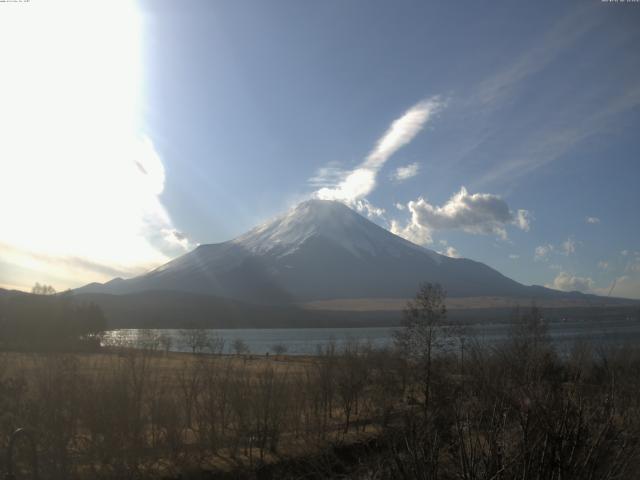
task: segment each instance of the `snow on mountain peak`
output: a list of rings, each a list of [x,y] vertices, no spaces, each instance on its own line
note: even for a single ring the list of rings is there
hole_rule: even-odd
[[[366,219],[356,212],[340,202],[328,200],[312,199],[299,204],[285,214],[257,227],[232,241],[255,254],[273,254],[279,257],[283,257],[294,252],[311,237],[323,237],[347,250],[358,257],[364,254],[374,255],[383,252],[393,255],[400,255],[402,250],[408,246],[426,252],[431,252],[398,237]]]

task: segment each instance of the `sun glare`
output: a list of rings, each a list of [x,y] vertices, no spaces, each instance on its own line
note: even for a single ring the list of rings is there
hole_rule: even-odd
[[[94,2],[88,1],[36,2],[24,4],[7,4],[0,17],[0,50],[3,61],[2,87],[0,91],[0,217],[2,221],[1,259],[41,274],[68,280],[69,287],[91,280],[104,280],[113,276],[110,271],[99,275],[86,265],[109,265],[112,270],[133,273],[166,260],[171,238],[163,239],[163,232],[173,232],[169,217],[158,198],[164,187],[164,168],[151,140],[145,134],[141,110],[142,95],[141,18],[132,1]],[[49,271],[57,258],[55,272]]]

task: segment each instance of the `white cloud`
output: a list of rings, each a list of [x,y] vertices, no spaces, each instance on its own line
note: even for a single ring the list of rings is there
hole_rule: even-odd
[[[586,223],[591,224],[596,224],[600,223],[600,219],[597,217],[586,217]]]
[[[561,244],[561,250],[564,254],[568,256],[574,254],[576,250],[576,244],[575,240],[571,237],[570,237]]]
[[[371,168],[378,168],[382,167],[389,157],[402,147],[408,144],[422,129],[431,116],[444,107],[444,103],[440,98],[436,96],[418,103],[412,107],[399,118],[393,122],[390,127],[378,141],[374,149],[368,156],[364,165]]]
[[[597,267],[603,270],[607,270],[609,267],[610,266],[608,262],[604,261],[599,261],[597,265],[599,266]]]
[[[393,232],[413,241],[417,238],[423,239],[423,243],[431,243],[431,232],[435,230],[460,230],[474,234],[493,234],[503,239],[507,239],[506,226],[513,225],[524,230],[529,230],[530,213],[524,210],[519,210],[515,213],[510,210],[506,202],[496,195],[484,193],[469,194],[463,186],[459,192],[455,194],[442,206],[434,206],[421,197],[415,201],[411,201],[407,204],[407,208],[411,213],[411,218],[406,226],[402,227],[396,222]]]
[[[516,254],[509,254],[509,256],[508,257],[513,260],[521,258],[520,257],[520,255]]]
[[[390,227],[391,232],[412,242],[419,245],[431,244],[433,241],[429,230],[421,225],[411,222],[410,222],[404,227],[399,224],[396,220],[392,220]]]
[[[401,166],[397,168],[391,178],[397,181],[397,182],[401,182],[406,180],[415,176],[419,173],[420,167],[418,163],[413,163],[405,166]]]
[[[631,259],[627,264],[625,268],[625,272],[630,273],[628,272],[635,273],[640,273],[640,257],[636,257],[636,258]]]
[[[319,172],[311,179],[312,183],[318,184],[320,180],[328,180],[331,174],[339,174],[339,180],[332,185],[323,187],[315,192],[315,196],[322,199],[341,201],[352,206],[356,200],[360,200],[373,191],[376,185],[376,178],[379,171],[389,158],[402,147],[408,144],[422,129],[427,122],[439,111],[444,107],[444,102],[437,96],[418,103],[405,112],[402,116],[394,121],[362,163],[356,168],[350,171],[339,172],[335,165],[325,168],[329,170]]]
[[[438,250],[437,253],[447,256],[451,258],[461,258],[461,256],[455,247],[449,245],[447,240],[443,239],[439,241],[439,244],[446,248],[443,249],[445,250]]]
[[[589,277],[581,277],[572,275],[563,271],[558,273],[551,285],[547,285],[547,287],[563,291],[572,291],[589,292],[593,290],[594,286],[593,280]]]
[[[397,202],[394,206],[396,207],[396,209],[403,211],[406,207],[401,203]]]
[[[362,199],[353,201],[350,206],[360,213],[366,214],[368,218],[378,217],[384,218],[385,209],[377,207],[371,204],[367,199]]]
[[[439,252],[449,257],[454,258],[462,258],[456,248],[452,246],[448,246],[444,252]]]
[[[552,253],[560,253],[567,256],[571,255],[575,253],[577,242],[571,236],[563,242],[557,247],[552,244],[548,244],[537,246],[534,251],[534,260],[539,261],[547,261]]]
[[[541,245],[536,247],[534,253],[534,259],[537,260],[545,260],[545,262],[549,255],[549,254],[553,252],[554,251],[554,247],[551,243],[546,245]]]
[[[526,231],[530,231],[530,224],[533,218],[530,212],[526,210],[520,209],[515,213],[514,222],[521,230]]]
[[[329,187],[333,186],[340,182],[349,173],[339,165],[338,162],[330,162],[330,163],[318,169],[312,177],[308,181],[309,185],[316,188]]]

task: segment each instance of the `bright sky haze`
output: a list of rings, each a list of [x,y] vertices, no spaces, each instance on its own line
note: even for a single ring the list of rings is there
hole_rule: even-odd
[[[340,200],[390,231],[443,254],[476,259],[523,283],[602,294],[640,298],[640,54],[640,3],[608,3],[597,0],[560,2],[284,1],[31,1],[27,3],[0,3],[0,55],[2,66],[0,98],[0,287],[28,289],[36,282],[51,284],[59,290],[141,273],[202,244],[226,241],[309,197]]]

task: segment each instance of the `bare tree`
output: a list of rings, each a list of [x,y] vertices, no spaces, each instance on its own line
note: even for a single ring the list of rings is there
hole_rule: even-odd
[[[220,355],[224,352],[224,348],[226,343],[224,338],[215,334],[211,335],[210,333],[209,337],[209,341],[208,348],[210,352],[215,355]]]
[[[160,334],[158,338],[159,344],[162,348],[164,350],[165,354],[168,354],[171,349],[172,343],[173,345],[173,340],[171,336],[163,333],[164,334]]]
[[[237,355],[243,355],[249,353],[250,350],[249,347],[243,339],[239,338],[235,338],[232,343],[232,348]]]
[[[193,354],[200,353],[205,349],[210,347],[210,337],[208,332],[206,329],[198,328],[193,329],[186,329],[181,331],[181,334],[184,344],[190,348]]]
[[[278,356],[283,355],[288,351],[287,346],[281,343],[279,344],[275,344],[271,346],[271,350],[275,353],[274,354]]]
[[[434,349],[448,339],[442,329],[443,323],[446,318],[446,308],[445,303],[446,293],[439,284],[424,283],[420,288],[416,295],[414,300],[408,302],[405,310],[401,329],[393,333],[396,346],[411,359],[418,366],[419,377],[418,382],[421,383],[425,413],[428,408],[432,376],[432,364]]]
[[[338,367],[336,371],[336,389],[343,411],[345,419],[344,432],[348,433],[353,413],[358,414],[358,403],[366,384],[368,371],[361,356],[361,352],[357,343],[350,343],[346,347],[339,359]]]
[[[161,344],[161,337],[152,330],[148,329],[140,329],[137,335],[137,344],[140,348],[154,352],[157,351]]]
[[[502,352],[508,357],[507,360],[514,365],[513,378],[526,383],[537,379],[554,359],[555,355],[551,343],[548,331],[548,321],[544,318],[543,311],[534,304],[529,309],[521,310],[518,306],[514,311],[509,336],[506,347]]]

